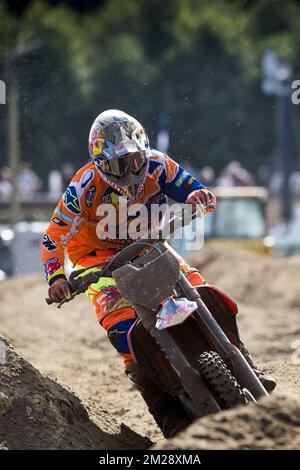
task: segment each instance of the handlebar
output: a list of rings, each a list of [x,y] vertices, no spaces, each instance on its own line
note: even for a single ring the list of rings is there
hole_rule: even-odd
[[[191,214],[183,209],[179,212],[174,214],[165,225],[166,226],[169,225],[170,229],[170,235],[172,235],[175,231],[175,230],[181,226],[185,226],[189,224],[192,220],[196,220],[197,216],[203,217],[205,215],[206,211],[209,207],[205,207],[204,205],[200,204],[198,204],[199,208],[199,212],[197,211]]]

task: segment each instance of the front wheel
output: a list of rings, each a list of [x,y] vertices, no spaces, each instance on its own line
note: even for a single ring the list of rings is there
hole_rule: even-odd
[[[225,363],[217,353],[213,351],[201,353],[198,363],[199,371],[203,379],[206,384],[221,408],[222,409],[228,409],[238,405],[244,405],[248,403],[247,399],[238,383],[228,368]]]

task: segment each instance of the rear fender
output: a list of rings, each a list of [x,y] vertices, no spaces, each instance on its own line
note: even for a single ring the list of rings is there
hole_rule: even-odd
[[[204,297],[206,296],[208,290],[209,292],[210,290],[210,296],[214,297],[214,299],[219,305],[221,307],[226,309],[226,305],[229,313],[229,310],[235,316],[238,312],[238,307],[236,302],[227,294],[217,287],[213,285],[208,284],[204,284],[198,288],[197,289],[200,295]]]
[[[221,290],[215,286],[207,284],[196,288],[206,306],[227,336],[231,343],[239,347],[240,341],[236,320],[236,316],[238,312],[238,307],[234,300]]]

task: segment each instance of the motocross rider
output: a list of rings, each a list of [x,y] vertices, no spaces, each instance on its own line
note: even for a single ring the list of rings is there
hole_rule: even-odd
[[[101,113],[94,121],[89,136],[89,153],[91,161],[77,171],[54,211],[42,242],[42,258],[49,287],[49,296],[52,301],[57,303],[71,295],[64,269],[64,250],[77,269],[86,268],[110,259],[116,252],[133,241],[129,239],[113,238],[100,239],[97,233],[98,216],[97,209],[100,204],[110,204],[117,208],[121,198],[127,197],[129,207],[133,203],[141,203],[149,207],[153,204],[164,204],[168,197],[178,202],[196,205],[201,203],[208,212],[216,209],[216,199],[212,192],[191,176],[177,163],[164,154],[150,148],[148,137],[144,128],[136,119],[118,110],[108,110]],[[170,397],[163,394],[149,378],[141,367],[132,360],[127,341],[127,333],[137,317],[136,313],[128,301],[122,299],[114,281],[111,277],[101,277],[98,282],[90,285],[86,293],[90,301],[94,306],[99,323],[107,332],[109,340],[123,358],[126,373],[145,400],[150,412],[166,437],[171,436],[191,422],[184,415],[177,402]],[[195,288],[205,282],[200,273],[181,259],[181,269]],[[247,359],[266,387],[275,388],[273,380],[259,372],[243,345]],[[94,266],[93,270],[101,269]]]

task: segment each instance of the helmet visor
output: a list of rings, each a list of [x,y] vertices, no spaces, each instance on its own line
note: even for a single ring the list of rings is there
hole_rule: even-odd
[[[109,174],[113,175],[117,177],[122,177],[130,172],[138,174],[145,164],[146,162],[146,156],[144,152],[134,152],[118,158],[103,160],[100,163],[102,171]]]

